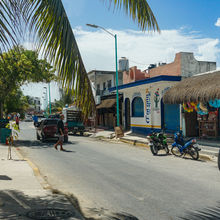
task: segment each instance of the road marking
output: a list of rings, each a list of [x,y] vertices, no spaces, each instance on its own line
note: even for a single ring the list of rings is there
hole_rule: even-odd
[[[20,205],[25,209],[31,209],[31,207],[27,205],[22,201],[20,200],[14,195],[9,191],[4,191],[12,198]]]

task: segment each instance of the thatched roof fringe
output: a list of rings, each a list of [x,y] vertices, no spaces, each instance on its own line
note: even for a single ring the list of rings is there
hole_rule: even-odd
[[[195,101],[208,102],[209,100],[220,99],[220,71],[214,71],[216,72],[209,73],[202,75],[195,76],[184,79],[168,90],[165,94],[163,98],[164,103],[175,104],[180,104],[184,102],[193,101]]]

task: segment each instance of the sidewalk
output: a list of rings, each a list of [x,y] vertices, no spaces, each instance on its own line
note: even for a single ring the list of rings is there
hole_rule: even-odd
[[[12,159],[10,160],[7,159],[8,150],[8,146],[0,144],[0,165],[1,169],[0,176],[0,219],[7,219],[14,220],[20,219],[24,220],[29,219],[76,219],[84,219],[73,206],[70,201],[65,195],[51,193],[53,192],[42,188],[47,187],[45,181],[41,177],[37,168],[29,161],[22,158],[20,154],[16,148],[12,148]]]
[[[197,142],[199,146],[201,149],[200,154],[200,158],[202,158],[208,160],[216,160],[216,158],[218,155],[219,150],[220,146],[220,141],[212,140],[197,140]],[[133,133],[130,131],[124,133],[124,137],[122,137],[119,139],[120,141],[134,145],[140,146],[144,146],[148,147],[148,144],[149,142],[146,136]],[[114,131],[102,130],[95,133],[94,132],[91,136],[91,137],[112,139],[114,138],[115,140],[115,135]],[[172,144],[172,140],[168,140],[168,144],[170,145]]]

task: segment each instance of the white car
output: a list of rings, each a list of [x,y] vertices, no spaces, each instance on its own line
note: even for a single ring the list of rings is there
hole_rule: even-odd
[[[24,121],[27,122],[32,122],[33,120],[32,116],[30,115],[28,115],[26,116]]]

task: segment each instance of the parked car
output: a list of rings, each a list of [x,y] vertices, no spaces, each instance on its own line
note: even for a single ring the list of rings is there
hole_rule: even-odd
[[[48,118],[60,118],[60,115],[58,114],[52,114],[54,115],[49,115]]]
[[[50,139],[58,139],[57,130],[57,123],[59,119],[55,118],[51,119],[45,119],[38,123],[37,123],[36,127],[36,131],[37,139],[40,140],[44,141]],[[64,128],[64,142],[68,142],[68,129],[65,125]]]
[[[23,120],[26,122],[32,122],[33,120],[32,115],[26,115],[25,119]]]

